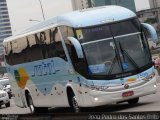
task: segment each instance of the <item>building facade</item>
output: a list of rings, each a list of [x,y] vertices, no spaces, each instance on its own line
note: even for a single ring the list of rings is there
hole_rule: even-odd
[[[72,4],[73,10],[77,10],[84,9],[89,7],[88,2],[87,0],[72,0]]]
[[[4,39],[7,37],[11,36],[12,34],[10,21],[8,11],[6,0],[0,0],[0,59],[1,57],[2,56],[4,51],[3,50],[3,44],[2,44]]]
[[[146,23],[151,24],[156,30],[159,36],[160,34],[160,23],[159,25],[160,18],[158,12],[159,14],[160,8],[150,8],[152,9],[148,9],[139,11],[136,13],[141,23],[144,23],[142,22]]]
[[[160,7],[160,0],[149,0],[150,7],[151,9],[154,8]]]
[[[72,2],[73,11],[74,10],[78,10],[87,8],[100,6],[109,5],[116,5],[125,7],[135,12],[136,12],[136,9],[134,0],[71,0]]]
[[[158,23],[160,22],[160,0],[149,0],[149,2],[151,10],[154,10],[155,18],[156,18]]]
[[[91,7],[97,6],[112,5],[117,5],[125,7],[135,12],[136,12],[136,9],[134,0],[88,0],[88,2],[89,6],[93,6]]]

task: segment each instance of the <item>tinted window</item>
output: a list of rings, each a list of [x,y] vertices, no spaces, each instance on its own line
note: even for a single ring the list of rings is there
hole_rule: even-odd
[[[101,39],[112,37],[109,26],[99,26],[97,27],[93,27],[82,29],[80,29],[76,30],[76,32],[77,38],[81,41],[79,42],[85,43],[83,42],[88,42]]]
[[[53,28],[53,29],[46,30],[35,34],[30,35],[26,37],[21,38],[10,42],[6,43],[5,48],[6,53],[5,58],[6,56],[6,62],[11,65],[19,64],[39,60],[55,57],[61,57],[61,58],[66,60],[66,56],[59,36],[57,28]]]
[[[126,21],[113,24],[111,24],[112,31],[114,36],[118,36],[122,35],[127,34],[138,32],[142,31],[140,29],[140,25],[138,20],[136,19],[132,19],[127,21]]]
[[[142,31],[141,30],[140,24],[137,18],[133,19],[131,19],[119,22],[103,25],[91,27],[79,29],[76,30],[76,36],[81,43],[82,43],[98,40],[109,38],[115,36],[113,37],[117,36],[133,33],[138,32]]]
[[[86,61],[83,59],[79,59],[76,52],[74,45],[68,40],[68,37],[75,37],[75,35],[73,29],[73,28],[66,26],[61,26],[60,28],[62,35],[63,38],[66,46],[67,47],[70,58],[75,69],[78,73],[84,76],[86,76],[86,72],[87,74],[86,69],[87,71]]]

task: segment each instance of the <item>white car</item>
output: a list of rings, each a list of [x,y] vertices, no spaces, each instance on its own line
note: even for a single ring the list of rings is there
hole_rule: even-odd
[[[11,85],[9,85],[9,84],[4,86],[0,84],[0,89],[1,89],[7,92],[9,97],[10,100],[12,96]]]
[[[10,107],[10,102],[9,97],[7,92],[2,89],[0,89],[0,106],[5,104],[6,107]]]
[[[0,84],[4,86],[9,84],[9,79],[6,77],[2,77],[4,78],[0,78]]]

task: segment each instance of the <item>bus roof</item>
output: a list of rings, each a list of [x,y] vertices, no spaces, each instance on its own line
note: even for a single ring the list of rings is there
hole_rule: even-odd
[[[107,23],[114,22],[122,20],[131,18],[136,16],[136,14],[130,10],[129,10],[126,8],[118,6],[112,5],[110,6],[105,6],[92,8],[75,11],[74,11],[70,13],[58,16],[45,21],[35,25],[32,27],[28,29],[27,29],[19,34],[14,36],[9,37],[4,40],[5,42],[10,41],[14,39],[23,37],[28,35],[33,34],[39,31],[42,31],[48,28],[50,28],[54,26],[63,25],[65,25],[76,28],[79,28],[96,25]]]
[[[126,19],[133,17],[137,16],[136,15],[135,13],[131,11],[126,8],[118,6],[113,6],[114,5],[110,6],[105,6],[92,8],[86,9],[79,11],[72,12],[61,16],[59,18],[59,24],[71,26],[75,28],[91,26],[96,25],[107,23],[118,21]]]

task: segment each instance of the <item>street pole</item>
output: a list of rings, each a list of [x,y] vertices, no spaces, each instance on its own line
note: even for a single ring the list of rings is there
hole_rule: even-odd
[[[39,2],[40,4],[43,17],[44,22],[45,20],[45,18],[43,9],[42,5],[41,0],[39,0]]]

